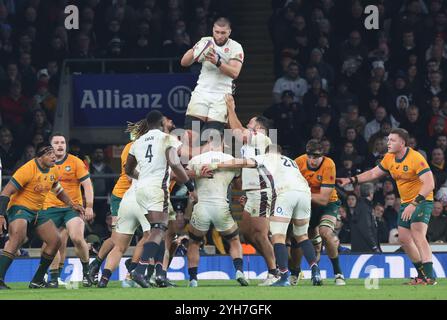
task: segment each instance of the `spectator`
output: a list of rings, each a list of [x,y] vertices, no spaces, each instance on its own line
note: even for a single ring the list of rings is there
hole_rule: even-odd
[[[329,87],[333,82],[335,77],[333,68],[326,62],[323,59],[323,55],[319,48],[314,48],[311,53],[310,58],[309,64],[317,68],[319,76],[327,80]]]
[[[447,180],[447,172],[446,170],[444,153],[440,148],[436,148],[432,150],[430,165],[435,181],[435,188],[434,192],[436,193],[439,189],[439,188],[443,187],[445,183]]]
[[[350,58],[354,58],[362,61],[366,59],[367,55],[367,49],[362,43],[362,37],[359,31],[355,30],[349,33],[349,37],[341,46],[339,55],[342,62]]]
[[[340,160],[339,164],[343,162],[346,159],[352,159],[353,165],[355,167],[359,167],[362,163],[364,158],[362,156],[358,155],[357,151],[354,146],[353,142],[349,141],[346,141],[343,146],[343,149],[340,155]]]
[[[383,120],[380,126],[380,131],[374,134],[370,137],[370,142],[368,146],[368,150],[372,150],[373,148],[373,143],[371,142],[375,141],[380,138],[384,140],[386,142],[390,133],[392,129],[392,125],[390,121],[386,120]]]
[[[21,151],[15,143],[13,136],[10,130],[4,126],[0,130],[0,156],[2,167],[2,175],[12,175],[14,168],[16,163],[20,157]]]
[[[336,232],[338,237],[340,241],[340,243],[351,243],[351,236],[350,219],[350,215],[348,215],[347,210],[345,206],[341,206],[339,209],[339,217],[337,217],[337,223]]]
[[[14,167],[13,172],[14,172],[19,168],[29,161],[35,158],[36,154],[36,153],[35,149],[33,145],[27,145],[25,148],[21,158],[19,159]]]
[[[410,136],[408,144],[408,146],[417,151],[426,159],[427,159],[427,153],[423,150],[419,148],[419,146],[418,142],[416,138],[412,136]]]
[[[101,148],[95,148],[92,154],[91,159],[92,161],[90,167],[90,172],[92,175],[97,174],[112,174],[113,170],[106,164],[104,154],[104,150]],[[107,196],[111,191],[113,187],[113,183],[112,179],[102,178],[96,178],[92,180],[96,196]]]
[[[379,138],[374,141],[373,146],[372,152],[367,154],[364,164],[364,170],[369,169],[374,167],[378,165],[383,158],[384,156],[387,152],[388,151],[387,146],[385,142],[382,138]]]
[[[36,132],[31,138],[31,144],[33,145],[36,150],[37,148],[37,146],[45,141],[44,138],[43,134],[39,132]]]
[[[304,129],[307,124],[307,118],[302,105],[293,101],[294,97],[294,92],[287,90],[282,93],[281,103],[273,105],[264,111],[263,115],[273,121],[274,127],[278,129],[278,143],[284,148],[288,149],[292,148],[292,152],[295,153],[302,148],[302,145],[296,146],[304,137]],[[301,139],[297,138],[301,136]]]
[[[406,117],[402,123],[401,123],[400,127],[406,129],[410,135],[414,136],[418,141],[425,142],[427,137],[426,133],[427,129],[427,123],[422,115],[420,115],[418,107],[411,105],[406,111]]]
[[[389,235],[390,229],[389,231],[388,225],[385,219],[384,218],[384,209],[383,205],[379,203],[380,204],[375,204],[373,210],[373,215],[375,219],[375,223],[377,227],[377,231],[378,233],[377,237],[378,239],[378,243],[388,243],[389,239]]]
[[[345,142],[351,142],[357,151],[357,153],[361,156],[365,157],[368,153],[368,146],[365,140],[362,136],[358,134],[354,127],[349,127],[346,129],[345,136]]]
[[[433,205],[433,209],[432,213],[428,227],[427,233],[427,237],[429,242],[439,242],[443,243],[447,241],[447,217],[443,214],[444,212],[443,207],[441,202],[435,201]]]
[[[48,120],[45,113],[42,109],[38,109],[34,111],[33,115],[33,119],[31,124],[28,130],[28,132],[27,136],[33,136],[38,133],[42,135],[44,142],[48,140],[51,134],[52,130],[52,126]]]
[[[347,113],[348,111],[348,106],[353,105],[358,103],[358,96],[353,93],[349,90],[348,85],[346,81],[339,81],[336,85],[336,93],[334,96],[332,100],[334,106],[339,114],[343,115]]]
[[[358,106],[354,105],[352,105],[348,107],[348,112],[345,116],[340,118],[339,125],[340,132],[342,137],[346,137],[347,128],[352,126],[355,130],[357,134],[363,132],[366,122],[365,118],[359,115],[359,110]]]
[[[49,119],[53,123],[57,105],[57,98],[53,94],[49,92],[48,83],[42,80],[40,80],[37,85],[37,91],[32,100],[33,106],[33,110],[43,110],[45,114],[45,117]]]
[[[12,82],[9,87],[9,94],[5,96],[0,97],[0,110],[4,124],[7,124],[13,128],[15,134],[20,134],[23,130],[29,120],[31,111],[29,101],[22,93],[22,87],[20,82]]]
[[[395,186],[393,180],[390,178],[386,177],[381,184],[377,184],[379,188],[377,188],[379,189],[375,192],[373,201],[374,203],[378,203],[385,204],[385,199],[387,195],[391,193],[395,193]],[[393,198],[393,202],[394,204],[394,200]]]
[[[387,112],[385,108],[381,106],[379,106],[375,111],[375,119],[367,123],[364,130],[364,137],[366,141],[370,141],[371,136],[380,131],[380,127],[382,122],[386,119],[388,119],[392,124],[393,128],[399,127],[399,123],[395,120],[393,116],[388,117]]]
[[[294,94],[294,102],[303,103],[303,97],[308,90],[308,86],[306,80],[300,78],[299,71],[299,65],[295,62],[291,62],[288,67],[288,70],[286,75],[280,78],[275,82],[273,90],[273,103],[280,103],[282,93],[286,90],[291,90]]]
[[[373,203],[372,203],[374,191],[374,185],[371,183],[365,183],[360,186],[361,193],[361,197],[358,201],[351,219],[351,252],[360,252],[364,253],[371,252],[380,252],[377,236],[377,228],[373,214]]]
[[[385,201],[384,206],[385,208],[384,217],[390,229],[398,228],[397,222],[398,216],[400,209],[400,199],[396,197],[395,193],[393,192],[389,192],[385,197]]]

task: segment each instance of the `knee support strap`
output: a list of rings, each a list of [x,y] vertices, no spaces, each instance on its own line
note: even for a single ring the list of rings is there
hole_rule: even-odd
[[[239,234],[239,228],[236,229],[236,230],[231,233],[226,235],[222,235],[223,238],[229,241],[230,240],[234,237],[238,236]]]
[[[202,242],[203,238],[203,236],[198,236],[189,231],[188,234],[189,234],[189,238],[193,240],[194,241],[198,242]]]
[[[335,224],[332,220],[326,219],[322,219],[319,225],[319,227],[327,227],[331,229],[333,232],[335,229]]]
[[[320,235],[315,236],[312,240],[312,243],[314,246],[318,245],[322,243],[322,239]]]
[[[307,224],[296,226],[298,225],[293,224],[293,234],[296,236],[301,236],[307,234],[308,229],[309,225],[309,223],[305,223]]]
[[[168,230],[168,226],[166,224],[162,223],[151,223],[150,226],[151,224],[151,229],[159,229],[165,232],[166,231]]]

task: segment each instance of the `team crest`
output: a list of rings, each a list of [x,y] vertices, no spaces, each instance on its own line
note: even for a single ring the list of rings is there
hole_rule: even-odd
[[[403,167],[403,171],[406,172],[407,172],[409,168],[407,167],[409,166],[405,165]]]
[[[65,169],[66,172],[70,172],[71,170],[71,166],[66,166]]]
[[[227,46],[224,50],[225,53],[228,53],[229,52],[229,48]]]
[[[321,175],[317,175],[317,179],[318,181],[322,181],[322,176]]]

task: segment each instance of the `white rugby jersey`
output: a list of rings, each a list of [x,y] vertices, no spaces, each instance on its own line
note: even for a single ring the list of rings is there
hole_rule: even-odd
[[[239,175],[239,170],[228,170],[220,169],[214,172],[213,178],[199,178],[195,180],[198,199],[198,203],[209,203],[217,205],[228,205],[227,197],[228,193],[228,188],[233,179]],[[218,151],[210,151],[194,157],[189,161],[188,167],[194,170],[201,167],[203,165],[215,163],[219,163],[234,159],[231,155]]]
[[[265,150],[267,146],[271,144],[271,139],[264,134],[260,132],[255,131],[251,131],[250,135],[248,138],[248,143],[242,146],[241,151],[242,158],[253,158],[259,155],[265,154]],[[264,182],[262,176],[260,176],[257,169],[248,168],[244,168],[242,171],[242,190],[256,190],[263,189],[267,187]]]
[[[223,73],[212,63],[208,61],[203,61],[201,71],[194,91],[199,92],[222,93],[220,94],[232,93],[232,83],[233,79]],[[243,63],[244,57],[243,47],[237,42],[229,38],[223,46],[216,45],[213,37],[204,37],[199,41],[211,40],[214,45],[214,49],[221,58],[221,61],[228,64],[230,60],[237,60]]]
[[[267,182],[270,188],[278,194],[288,191],[301,191],[310,192],[310,188],[306,179],[302,175],[295,162],[291,159],[285,156],[275,153],[268,153],[266,154],[257,156],[253,159],[257,162],[257,169],[259,173]]]
[[[175,137],[163,132],[158,129],[154,129],[149,131],[134,142],[131,147],[129,153],[136,157],[140,169],[137,187],[138,188],[149,186],[158,187],[165,189],[167,189],[170,183],[169,168],[166,156],[166,150],[171,147],[177,149],[182,143]]]

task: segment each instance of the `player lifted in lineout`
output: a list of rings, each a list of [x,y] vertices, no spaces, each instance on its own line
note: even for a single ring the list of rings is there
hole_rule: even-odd
[[[430,246],[426,238],[428,225],[433,208],[433,198],[434,180],[432,172],[425,158],[418,152],[408,146],[409,134],[405,129],[394,128],[388,136],[388,152],[377,166],[372,169],[353,177],[347,178],[337,178],[337,182],[342,186],[349,184],[362,183],[378,179],[389,174],[396,182],[401,199],[401,205],[398,220],[398,237],[402,247],[413,263],[417,271],[417,276],[410,281],[410,285],[437,285],[433,271],[432,254]]]
[[[191,149],[191,146],[199,146],[200,132],[193,132],[193,121],[197,121],[200,126],[200,131],[210,128],[214,128],[223,132],[224,127],[227,122],[227,110],[224,98],[225,94],[231,94],[233,91],[233,80],[237,79],[241,70],[244,59],[244,54],[242,46],[234,40],[229,38],[231,31],[231,25],[228,19],[221,17],[216,20],[213,26],[213,33],[212,37],[203,37],[193,48],[188,50],[181,59],[181,66],[188,67],[196,61],[203,63],[196,87],[192,93],[190,101],[187,108],[184,128],[186,129],[187,137],[183,136],[183,141],[188,141],[190,145],[184,144],[182,147],[182,158],[186,152],[190,157],[199,154],[199,148]],[[198,47],[203,48],[203,52],[194,53]]]
[[[332,264],[335,278],[335,285],[346,285],[345,280],[339,264],[338,250],[339,240],[334,231],[340,203],[335,188],[336,169],[335,164],[332,159],[323,155],[323,147],[318,140],[312,139],[306,144],[306,153],[295,159],[300,171],[311,187],[312,199],[312,210],[309,233],[315,248],[318,261],[319,259],[323,240],[328,256]],[[292,237],[291,242],[291,262],[290,267],[292,272],[290,281],[292,285],[296,285],[299,281],[301,256],[301,252]]]
[[[40,239],[47,244],[42,253],[38,269],[30,283],[28,288],[43,288],[47,287],[44,277],[61,244],[61,240],[58,230],[51,219],[47,215],[38,213],[43,207],[46,196],[50,192],[54,192],[61,201],[74,210],[79,212],[83,216],[86,211],[83,207],[73,202],[64,190],[59,182],[59,173],[55,167],[56,159],[53,147],[48,143],[40,143],[36,149],[36,158],[29,161],[17,170],[3,190],[0,195],[0,235],[6,226],[5,214],[9,224],[8,229],[9,239],[0,257],[0,289],[10,289],[4,282],[6,273],[14,259],[17,251],[26,240],[28,227],[34,228]]]
[[[235,177],[239,176],[239,172],[235,170],[220,170],[215,172],[211,178],[205,179],[196,179],[198,202],[194,207],[189,226],[189,243],[187,255],[188,259],[188,270],[190,278],[189,287],[198,287],[198,282],[197,275],[200,255],[199,254],[200,245],[204,237],[213,225],[220,234],[224,238],[228,241],[230,247],[229,252],[236,270],[235,279],[243,286],[248,286],[248,282],[244,276],[243,269],[242,248],[239,237],[239,229],[231,214],[228,198],[228,190],[229,186]],[[192,158],[188,164],[188,168],[197,171],[196,175],[199,176],[203,166],[210,165],[216,165],[219,163],[234,159],[232,156],[223,152],[223,138],[218,130],[209,130],[208,145],[208,151]]]
[[[288,251],[286,245],[286,238],[288,226],[292,221],[293,237],[297,244],[302,251],[311,269],[312,275],[311,277],[313,285],[318,286],[322,284],[321,276],[313,246],[307,235],[311,210],[311,194],[309,186],[307,182],[301,174],[294,161],[281,154],[281,148],[277,145],[272,144],[267,147],[264,154],[247,159],[237,159],[231,160],[225,163],[218,164],[216,168],[256,168],[260,177],[265,180],[272,194],[271,210],[269,218],[269,224],[276,261],[280,273],[280,277],[277,281],[272,282],[271,286],[290,286],[288,264]]]
[[[80,258],[83,270],[83,286],[88,287],[92,285],[88,272],[89,260],[89,249],[84,237],[85,224],[83,218],[74,210],[57,198],[55,194],[49,193],[46,198],[43,209],[39,214],[49,217],[60,230],[61,236],[61,246],[57,255],[50,266],[49,272],[50,276],[49,287],[58,288],[58,280],[65,261],[67,240],[69,236],[74,245],[76,255]],[[60,183],[73,202],[82,206],[83,202],[80,186],[83,186],[86,201],[85,220],[90,221],[93,217],[93,201],[94,197],[93,188],[89,173],[83,161],[67,152],[66,138],[61,133],[54,133],[50,138],[50,142],[54,149],[56,157],[55,167],[59,174],[60,178]]]
[[[146,216],[151,226],[151,230],[148,241],[144,245],[143,251],[139,263],[130,274],[132,279],[142,287],[146,288],[150,285],[145,277],[145,273],[150,260],[153,260],[159,251],[164,253],[164,249],[159,246],[164,239],[168,226],[168,208],[169,194],[168,189],[170,177],[169,172],[169,167],[172,169],[179,183],[184,183],[190,192],[190,196],[197,200],[194,187],[183,167],[177,154],[177,149],[181,143],[174,137],[163,132],[163,114],[158,111],[152,111],[147,114],[146,120],[148,124],[148,132],[135,141],[132,145],[130,149],[125,168],[125,173],[132,178],[137,179],[136,199],[139,205],[144,208],[147,213]],[[165,274],[156,274],[156,281],[157,283],[165,282]],[[138,164],[140,171],[135,171]]]

